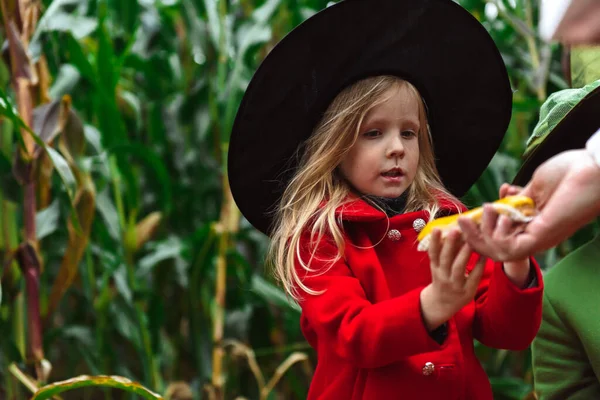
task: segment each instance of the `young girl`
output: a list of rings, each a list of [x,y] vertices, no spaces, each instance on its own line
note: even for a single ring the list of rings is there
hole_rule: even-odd
[[[539,327],[541,310],[541,274],[536,263],[528,259],[502,264],[481,260],[462,242],[458,230],[442,241],[438,232],[433,234],[428,254],[417,252],[417,234],[431,218],[464,210],[458,198],[478,178],[497,148],[510,118],[511,95],[503,63],[487,33],[467,12],[451,1],[347,0],[318,13],[286,37],[267,57],[252,80],[238,112],[229,148],[229,175],[232,192],[241,211],[252,224],[272,237],[271,254],[276,277],[302,308],[301,325],[305,337],[317,352],[318,362],[309,392],[309,399],[493,399],[489,382],[474,353],[473,338],[493,347],[517,350],[527,348]],[[458,78],[467,70],[472,83],[466,89]]]

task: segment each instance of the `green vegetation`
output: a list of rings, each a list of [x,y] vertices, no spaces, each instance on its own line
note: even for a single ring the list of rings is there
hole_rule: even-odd
[[[148,398],[183,399],[305,399],[316,357],[299,331],[299,310],[272,281],[263,264],[268,239],[251,227],[240,215],[229,193],[225,171],[228,138],[243,91],[261,60],[285,33],[328,4],[321,0],[91,0],[0,1],[2,14],[3,60],[0,64],[0,238],[0,399],[30,399],[33,392],[47,384],[34,398],[93,399]],[[569,72],[561,66],[562,48],[544,44],[536,37],[537,1],[531,0],[461,0],[462,4],[488,28],[504,56],[515,92],[512,123],[503,145],[489,168],[464,200],[471,206],[496,199],[499,185],[515,176],[526,139],[535,124],[540,103],[553,91],[568,87]],[[498,351],[477,346],[498,399],[522,399],[531,393],[530,353]],[[592,235],[593,225],[564,244],[539,256],[546,268]],[[123,376],[149,389],[125,380],[104,375]]]

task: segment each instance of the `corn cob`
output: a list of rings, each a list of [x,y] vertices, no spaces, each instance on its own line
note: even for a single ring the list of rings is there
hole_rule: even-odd
[[[431,236],[430,235],[434,228],[439,228],[442,232],[442,240],[452,228],[459,227],[458,222],[458,217],[468,217],[478,224],[480,223],[483,213],[483,207],[478,207],[463,213],[432,220],[423,228],[418,237],[419,242],[418,247],[418,251],[428,251]],[[496,212],[508,216],[515,222],[526,223],[531,221],[536,213],[535,209],[535,205],[532,199],[525,196],[515,195],[513,196],[508,196],[491,203]]]

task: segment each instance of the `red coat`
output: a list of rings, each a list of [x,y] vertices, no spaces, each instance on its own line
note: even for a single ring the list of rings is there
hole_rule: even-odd
[[[360,199],[344,207],[343,214],[346,247],[344,259],[337,261],[326,274],[306,278],[304,282],[312,289],[326,291],[318,296],[303,294],[301,324],[303,334],[318,354],[318,361],[307,399],[359,400],[402,399],[488,400],[493,398],[488,378],[474,353],[473,338],[490,347],[514,350],[526,349],[535,336],[541,323],[542,279],[540,269],[532,258],[532,265],[537,275],[537,287],[520,290],[506,277],[501,263],[488,262],[475,299],[449,320],[447,337],[441,346],[431,338],[424,325],[420,309],[420,291],[431,282],[428,254],[416,250],[417,232],[413,225],[416,219],[428,220],[424,211],[408,213],[388,218],[382,213]],[[325,265],[323,261],[336,254],[337,248],[329,241],[322,241],[311,266],[318,269]],[[305,247],[301,255],[306,262],[310,257]],[[474,267],[475,253],[467,269]]]

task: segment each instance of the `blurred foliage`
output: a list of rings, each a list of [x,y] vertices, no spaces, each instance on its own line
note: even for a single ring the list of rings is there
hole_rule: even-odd
[[[0,268],[0,399],[26,399],[37,387],[81,375],[120,375],[136,381],[168,399],[304,399],[316,360],[299,331],[299,310],[271,280],[263,266],[267,238],[252,228],[236,209],[226,184],[225,163],[228,138],[238,104],[255,69],[274,45],[294,27],[329,3],[322,0],[59,0],[2,2],[4,49],[0,72],[0,251],[4,262]],[[514,91],[513,118],[505,140],[489,168],[464,199],[471,206],[496,199],[499,185],[515,177],[525,142],[535,124],[539,107],[548,94],[570,85],[562,48],[542,43],[536,36],[537,2],[530,0],[461,0],[461,4],[483,23],[495,40],[508,67]],[[477,351],[491,379],[496,399],[522,399],[531,392],[530,353],[492,350],[477,344]],[[596,227],[591,226],[560,246],[538,257],[546,268],[590,237]],[[61,393],[61,398],[93,399],[130,398],[113,388]],[[96,386],[92,379],[83,385]]]

